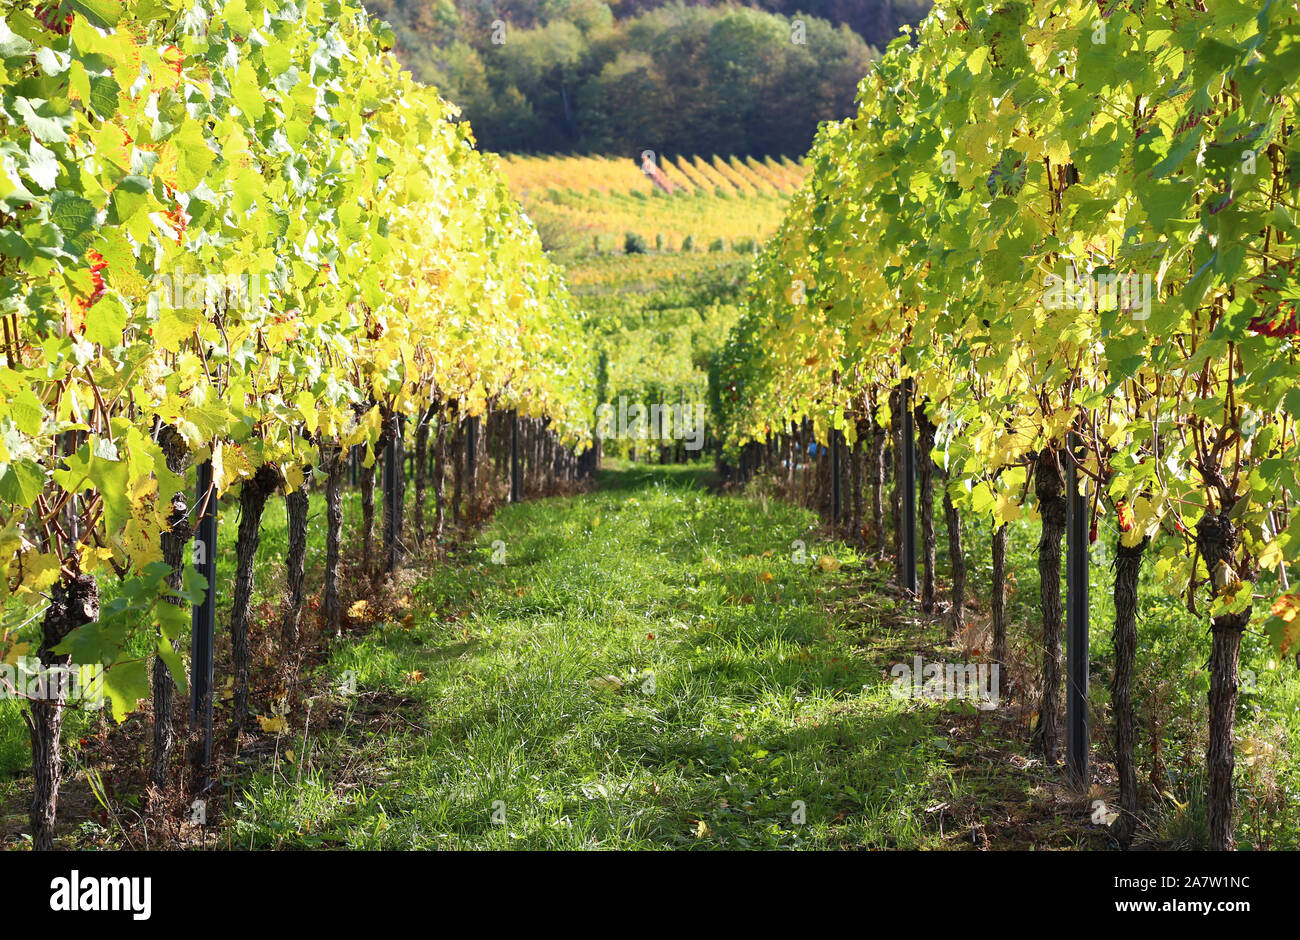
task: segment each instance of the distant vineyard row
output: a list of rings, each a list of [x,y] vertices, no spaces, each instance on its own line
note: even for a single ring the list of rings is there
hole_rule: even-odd
[[[639,161],[620,157],[587,156],[579,157],[534,157],[513,155],[502,158],[501,171],[514,192],[521,194],[542,190],[567,190],[605,194],[614,192],[651,194],[657,191],[649,177],[641,170]],[[708,159],[698,156],[691,157],[669,157],[656,160],[656,164],[677,192],[688,194],[706,193],[747,196],[770,194],[788,195],[797,190],[807,176],[807,169],[800,163],[769,157],[763,159],[714,156]]]
[[[759,241],[775,232],[785,211],[789,196],[808,174],[803,166],[786,160],[677,158],[655,160],[654,167],[667,188],[656,184],[636,160],[611,157],[534,157],[504,156],[500,171],[539,229],[546,247],[563,253],[733,250],[752,252]]]

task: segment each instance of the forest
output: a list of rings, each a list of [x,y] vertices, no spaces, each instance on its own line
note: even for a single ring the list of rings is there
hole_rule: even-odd
[[[887,2],[766,2],[749,6],[586,0],[415,3],[408,0],[373,0],[367,7],[392,24],[401,62],[460,108],[483,149],[501,152],[639,154],[644,148],[664,153],[798,156],[806,150],[819,122],[845,117],[851,111],[857,85],[876,52],[895,34],[899,24],[919,18],[920,6]]]

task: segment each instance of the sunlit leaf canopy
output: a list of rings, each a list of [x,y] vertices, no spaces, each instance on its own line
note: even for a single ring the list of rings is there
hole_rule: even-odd
[[[0,12],[0,312],[3,316],[0,389],[0,604],[18,595],[34,603],[62,576],[103,571],[138,581],[131,623],[151,617],[163,637],[179,628],[157,621],[158,598],[168,594],[156,565],[173,493],[193,482],[169,470],[158,442],[160,427],[175,427],[193,464],[210,457],[220,494],[269,464],[294,486],[326,447],[376,442],[385,414],[419,415],[434,407],[475,416],[491,406],[545,419],[569,446],[587,445],[594,406],[593,357],[561,276],[544,255],[538,236],[452,106],[402,72],[388,50],[393,38],[352,0],[86,0],[64,5],[18,0]]]
[[[720,358],[719,377],[726,437],[733,448],[809,417],[823,441],[833,426],[854,437],[857,417],[889,424],[888,391],[909,376],[925,412],[939,427],[935,455],[960,506],[1007,522],[1025,509],[1027,463],[1039,451],[1061,452],[1076,431],[1096,514],[1127,512],[1122,540],[1156,537],[1157,570],[1174,594],[1210,578],[1196,554],[1192,529],[1205,513],[1227,510],[1240,527],[1248,584],[1264,599],[1286,597],[1300,546],[1292,509],[1300,495],[1300,376],[1295,273],[1300,152],[1294,136],[1300,68],[1300,6],[1294,3],[941,2],[910,36],[895,41],[860,86],[856,116],[823,127],[807,160],[814,170],[754,268],[747,310]],[[1284,649],[1300,641],[1294,619],[1267,618],[1268,602],[1254,606]],[[1215,605],[1247,603],[1251,592],[1238,590]]]

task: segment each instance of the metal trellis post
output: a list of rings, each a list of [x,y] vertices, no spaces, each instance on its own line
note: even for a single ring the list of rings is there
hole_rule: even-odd
[[[1069,771],[1077,784],[1085,788],[1090,781],[1089,756],[1089,716],[1088,712],[1089,686],[1089,512],[1087,494],[1080,492],[1079,475],[1075,460],[1067,460],[1067,635],[1066,746]],[[1081,453],[1077,435],[1072,431],[1067,439],[1071,452],[1077,460]]]
[[[213,466],[209,459],[197,467],[196,503],[198,515],[194,532],[193,560],[197,572],[207,580],[207,588],[203,600],[192,607],[191,682],[190,727],[201,728],[201,743],[193,758],[200,769],[201,790],[206,783],[206,768],[211,764],[212,752],[215,616],[217,527],[218,502],[213,480]]]
[[[912,379],[903,380],[901,395],[901,438],[900,442],[902,461],[902,511],[903,570],[900,574],[901,586],[912,594],[917,594],[916,533],[916,455],[914,423],[912,408]]]
[[[842,512],[842,451],[841,434],[837,429],[831,429],[831,444],[832,508],[832,525],[836,526],[840,523]]]
[[[511,410],[510,448],[510,503],[519,503],[522,498],[522,488],[521,471],[519,457],[519,419],[517,410]]]

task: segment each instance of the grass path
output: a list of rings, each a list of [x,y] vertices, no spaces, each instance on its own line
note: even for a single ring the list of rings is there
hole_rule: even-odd
[[[923,650],[935,658],[941,630],[902,618],[882,591],[848,606],[873,576],[843,545],[817,543],[813,515],[788,504],[711,495],[688,467],[607,471],[592,494],[506,506],[476,542],[447,563],[409,571],[377,627],[334,653],[325,681],[354,673],[358,694],[319,696],[305,734],[300,716],[228,811],[225,840],[237,846],[382,848],[969,847],[982,842],[991,801],[1003,796],[1022,813],[1043,781],[1009,763],[996,746],[1012,717],[991,718],[966,703],[908,702],[891,695],[888,666]],[[838,572],[810,561],[825,552],[846,563]],[[807,558],[798,564],[796,539],[806,543]]]

